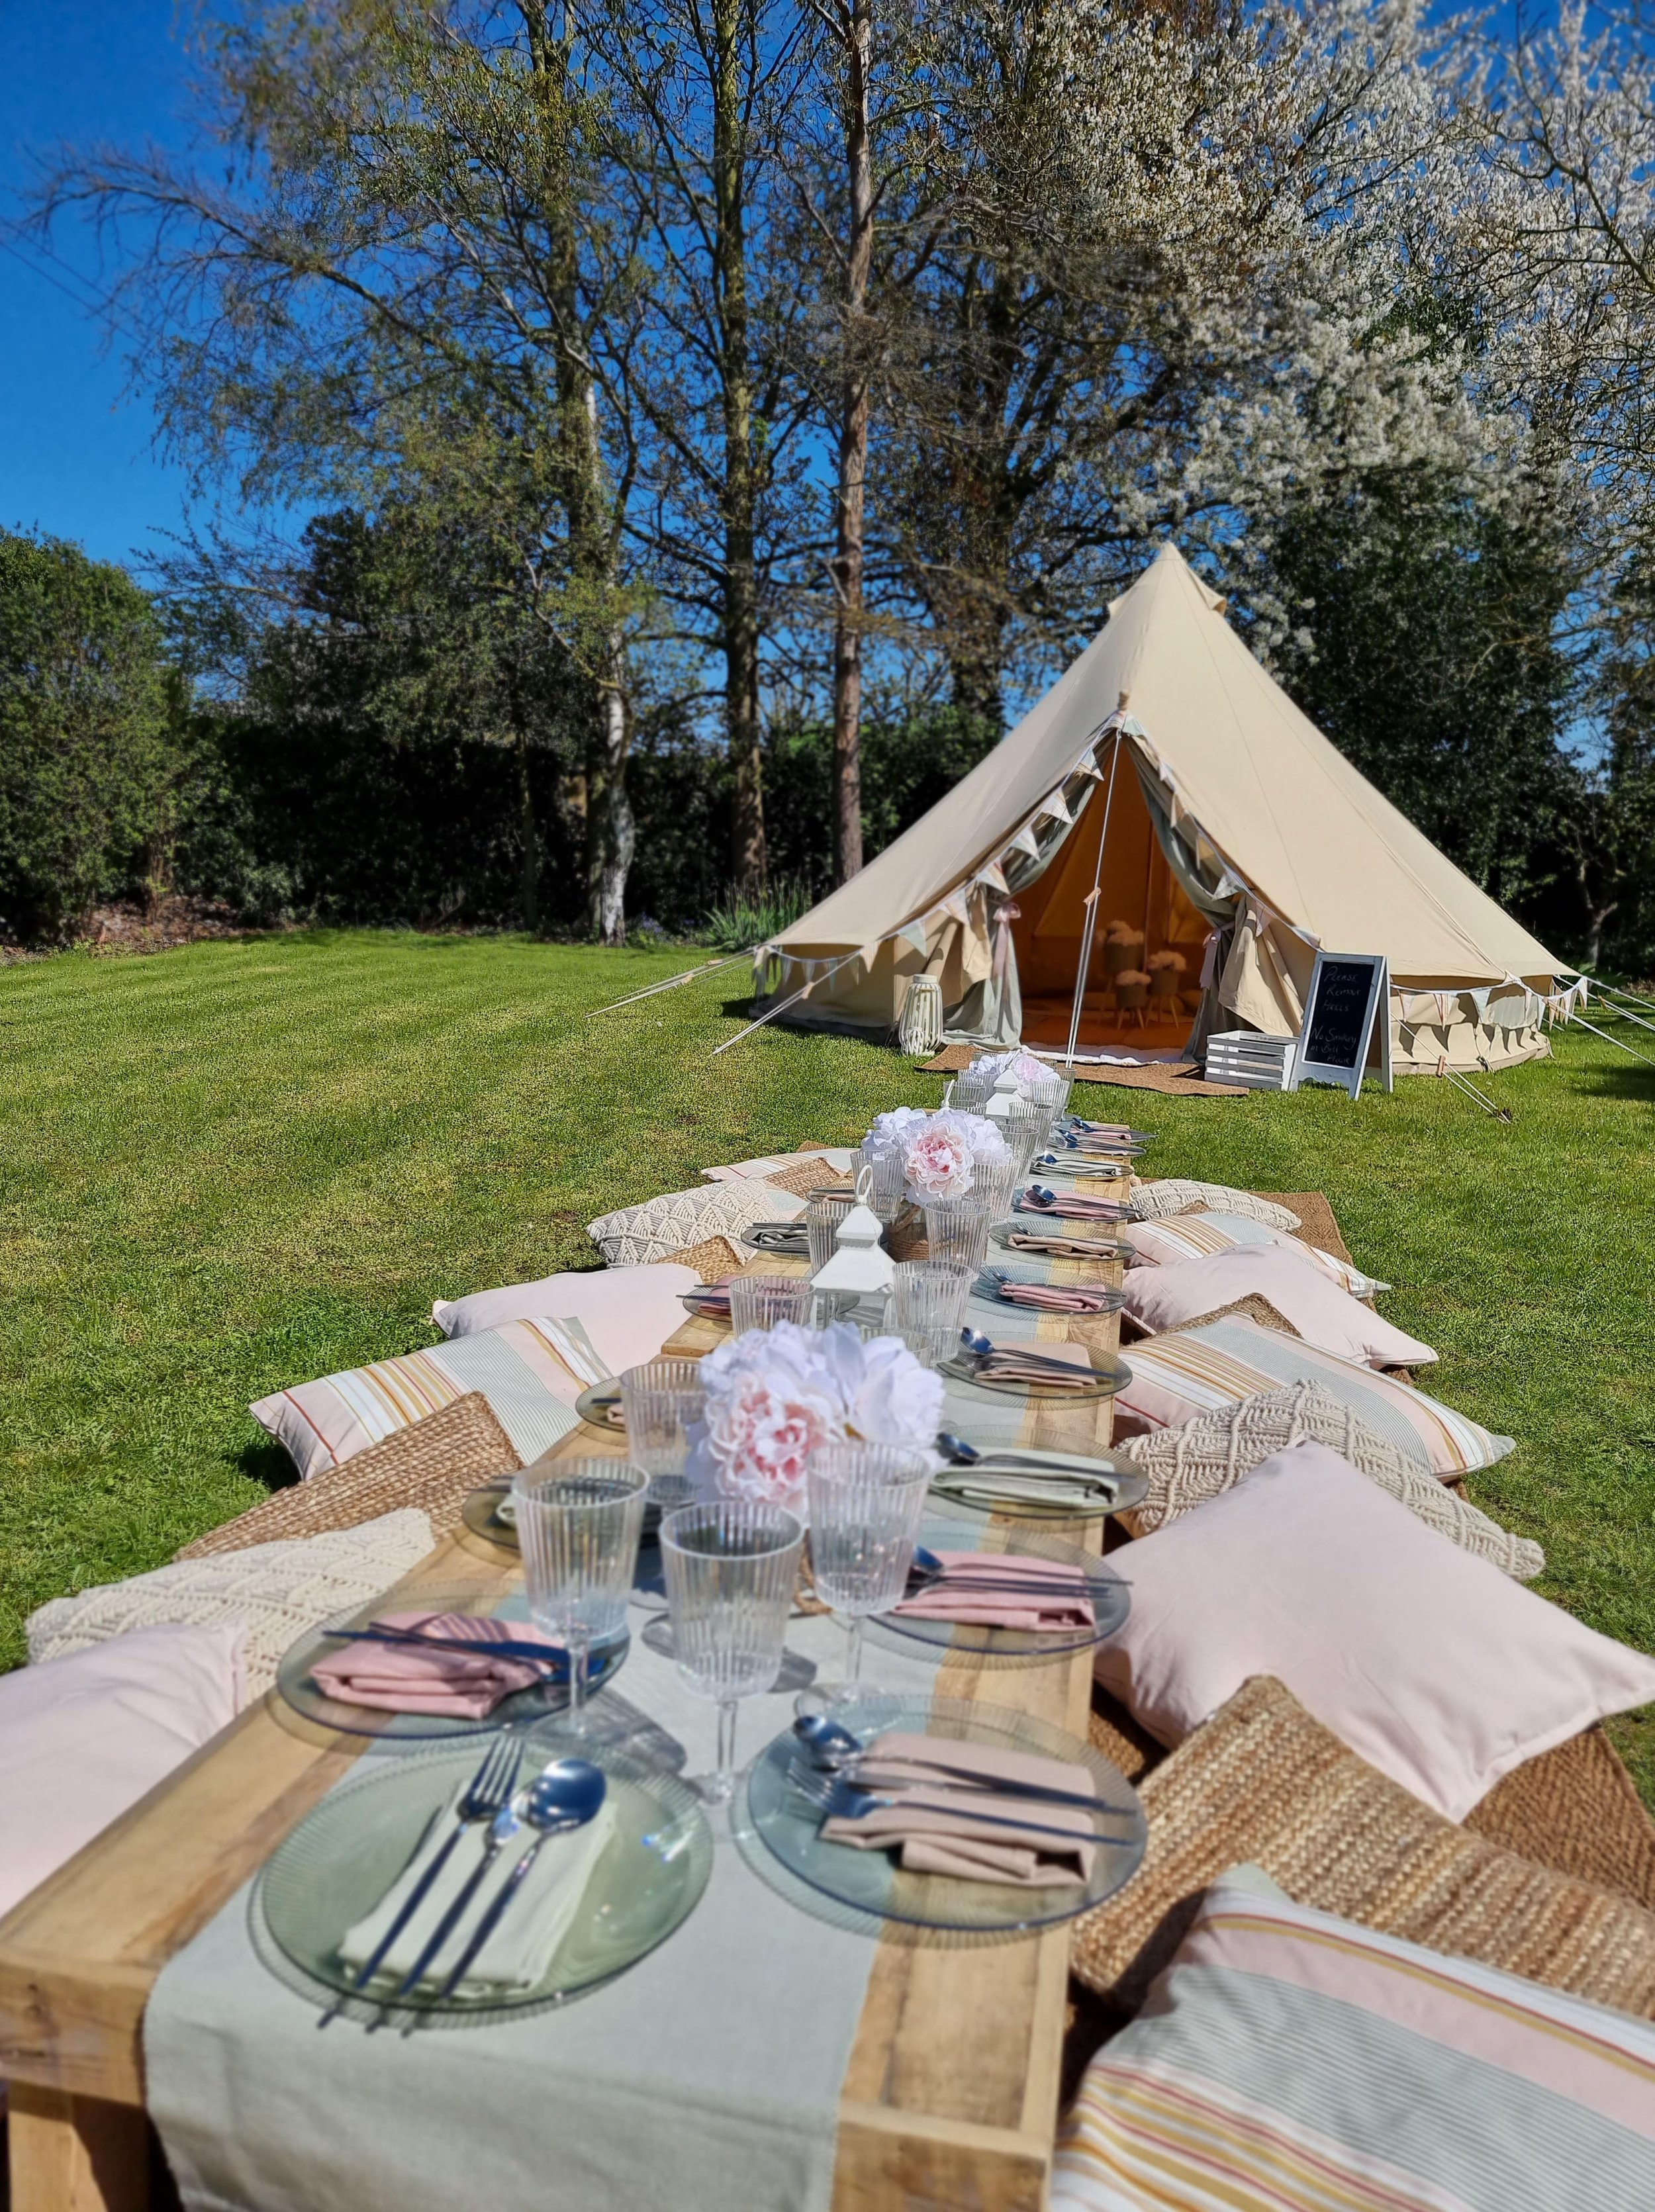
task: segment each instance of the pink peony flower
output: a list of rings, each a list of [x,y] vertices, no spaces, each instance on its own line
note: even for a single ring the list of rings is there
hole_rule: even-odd
[[[932,1117],[910,1139],[904,1158],[910,1193],[916,1203],[963,1196],[971,1189],[973,1179],[973,1154],[965,1133],[946,1124],[940,1117]]]

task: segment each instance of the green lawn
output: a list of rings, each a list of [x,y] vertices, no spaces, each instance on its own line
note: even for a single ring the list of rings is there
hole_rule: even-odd
[[[935,1102],[940,1085],[888,1050],[767,1030],[715,1061],[709,1054],[744,1018],[742,966],[596,1022],[587,1012],[686,963],[686,957],[359,932],[212,944],[138,960],[67,957],[0,971],[0,1665],[21,1658],[22,1616],[47,1596],[164,1562],[181,1541],[252,1504],[286,1464],[246,1413],[246,1401],[283,1384],[431,1341],[429,1301],[594,1260],[581,1224],[605,1208],[692,1182],[702,1166],[812,1139],[853,1140],[884,1106]],[[1548,1548],[1545,1592],[1603,1630],[1655,1652],[1655,1334],[1646,1285],[1655,1231],[1655,1073],[1578,1030],[1560,1036],[1557,1058],[1491,1079],[1516,1123],[1496,1124],[1448,1085],[1410,1079],[1391,1098],[1318,1092],[1215,1103],[1095,1094],[1159,1132],[1153,1167],[1268,1188],[1326,1190],[1360,1264],[1396,1285],[1384,1310],[1442,1351],[1434,1386],[1459,1408],[1519,1439],[1519,1452],[1474,1482],[1476,1501]],[[1655,1716],[1616,1730],[1655,1803]]]

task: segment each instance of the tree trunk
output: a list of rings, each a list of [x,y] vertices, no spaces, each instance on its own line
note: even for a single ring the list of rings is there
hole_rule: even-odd
[[[726,665],[727,732],[734,782],[732,872],[739,884],[762,882],[766,868],[760,747],[758,605],[755,562],[757,485],[753,447],[753,398],[745,233],[745,151],[741,72],[745,0],[713,0],[712,103],[713,106],[714,276],[718,313],[725,454],[723,493],[724,565],[722,642]]]
[[[521,856],[520,883],[520,902],[523,927],[531,933],[537,933],[539,926],[538,883],[539,879],[539,856],[538,824],[530,775],[531,750],[526,738],[520,732],[516,744]]]
[[[588,744],[587,777],[588,799],[585,878],[587,926],[591,934],[603,945],[617,946],[625,944],[625,890],[636,843],[636,824],[626,788],[625,772],[630,738],[624,646],[618,632],[612,638],[606,675],[598,688],[595,717]]]
[[[845,70],[845,132],[849,210],[843,341],[846,365],[842,393],[836,523],[833,762],[837,872],[843,883],[862,866],[860,738],[862,684],[862,627],[867,465],[869,424],[869,389],[864,328],[873,237],[873,187],[869,112],[873,0],[852,0],[840,23]]]

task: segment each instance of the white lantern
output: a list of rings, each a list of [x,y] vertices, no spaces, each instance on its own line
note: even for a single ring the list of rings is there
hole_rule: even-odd
[[[995,1083],[993,1093],[983,1110],[987,1119],[1002,1125],[1023,1102],[1021,1089],[1016,1075],[1008,1065],[1001,1072]]]
[[[876,1322],[882,1317],[895,1272],[895,1262],[881,1245],[882,1224],[866,1201],[871,1187],[871,1171],[864,1167],[857,1177],[857,1200],[837,1228],[834,1252],[813,1279],[816,1288],[855,1293],[859,1302],[854,1317]]]

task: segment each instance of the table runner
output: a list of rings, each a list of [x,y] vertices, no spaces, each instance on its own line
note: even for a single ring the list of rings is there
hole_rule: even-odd
[[[877,1946],[872,1939],[799,1910],[751,1870],[727,1838],[702,1902],[669,1941],[608,1987],[522,2022],[468,2031],[370,2033],[342,2016],[318,2033],[319,2012],[259,1962],[248,1927],[249,1888],[241,1891],[162,1972],[144,2015],[149,2106],[190,2212],[451,2212],[474,2205],[508,2212],[826,2212],[831,2199],[838,2099]],[[714,1708],[685,1690],[670,1660],[645,1643],[646,1618],[634,1607],[632,1653],[593,1711],[623,1699],[684,1746],[686,1772],[705,1771],[714,1758]],[[739,1747],[745,1759],[788,1722],[806,1669],[794,1663],[777,1692],[743,1703]],[[843,1633],[832,1620],[800,1619],[789,1625],[788,1652],[831,1680],[843,1674]],[[867,1674],[881,1686],[929,1692],[936,1665],[917,1647],[868,1654]]]

